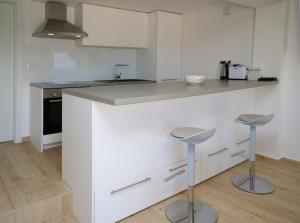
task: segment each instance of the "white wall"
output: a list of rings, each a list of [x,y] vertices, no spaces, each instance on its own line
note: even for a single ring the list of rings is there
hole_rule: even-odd
[[[285,54],[286,58],[283,74],[284,74],[284,78],[282,82],[283,87],[281,108],[283,108],[282,127],[282,133],[283,137],[282,144],[282,152],[284,157],[291,159],[300,161],[300,139],[299,135],[300,131],[299,119],[300,109],[300,98],[299,100],[300,92],[300,47],[300,10],[299,5],[300,5],[298,0],[290,0],[289,9],[289,13],[287,31],[287,42]]]
[[[257,8],[256,11],[255,36],[254,46],[253,65],[255,67],[261,67],[263,76],[276,76],[281,82],[284,57],[285,41],[286,23],[287,1],[282,1],[277,3],[272,4]],[[284,114],[282,113],[280,104],[282,88],[282,83],[281,83],[276,87],[268,87],[257,89],[256,94],[256,113],[266,114],[275,113],[275,118],[271,123],[258,129],[257,136],[257,149],[258,153],[273,158],[278,159],[282,157],[281,139],[282,135],[280,130],[281,126],[281,119]]]
[[[227,5],[223,3],[219,3],[214,5],[200,9],[190,10],[185,12],[183,18],[183,46],[182,67],[183,75],[195,74],[208,76],[210,78],[219,78],[219,62],[223,60],[232,60],[233,63],[239,63],[249,65],[251,65],[252,49],[253,24],[254,10],[249,8],[232,5],[231,10],[231,15],[225,16],[223,14],[223,8]]]
[[[89,47],[74,47],[74,41],[66,40],[46,39],[30,37],[34,30],[41,24],[44,19],[44,4],[42,3],[24,0],[23,11],[24,16],[23,27],[24,41],[23,45],[24,55],[23,80],[22,108],[23,112],[23,136],[29,136],[29,91],[31,82],[38,82],[56,80],[56,81],[69,80],[82,80],[111,79],[113,76],[113,65],[119,63],[126,64],[130,64],[130,69],[127,77],[132,78],[136,77],[136,49],[130,49],[95,48]],[[74,22],[74,8],[68,8],[68,21]]]
[[[1,69],[0,76],[1,79],[0,84],[0,101],[1,105],[0,114],[0,142],[12,140],[13,136],[13,120],[14,84],[14,34],[14,18],[13,14],[14,10],[14,6],[11,4],[0,2],[0,25],[1,29],[0,36],[0,65]]]
[[[254,66],[258,66],[262,67],[264,76],[277,76],[281,83],[275,88],[265,88],[261,89],[256,92],[256,109],[258,113],[268,113],[275,112],[276,115],[274,121],[269,125],[260,129],[258,133],[258,153],[275,158],[279,158],[284,157],[295,160],[300,161],[300,149],[299,151],[300,139],[299,135],[300,129],[299,121],[300,107],[300,99],[299,101],[300,90],[299,86],[300,82],[300,77],[299,73],[300,67],[300,19],[299,0],[283,0],[281,2],[258,8],[257,10],[256,29],[254,53]]]

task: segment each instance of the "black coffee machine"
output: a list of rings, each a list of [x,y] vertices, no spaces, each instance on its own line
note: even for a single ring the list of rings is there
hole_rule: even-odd
[[[229,67],[231,63],[231,61],[220,61],[220,79],[223,80],[228,80],[229,78]]]

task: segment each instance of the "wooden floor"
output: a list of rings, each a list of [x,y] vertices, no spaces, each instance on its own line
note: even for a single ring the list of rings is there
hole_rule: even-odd
[[[300,223],[300,163],[295,162],[284,159],[276,161],[258,156],[257,167],[257,174],[264,177],[274,183],[276,187],[275,193],[268,195],[255,195],[240,191],[232,186],[230,181],[231,177],[238,173],[247,172],[248,168],[247,162],[233,168],[213,178],[206,181],[195,187],[195,195],[196,199],[204,201],[208,203],[216,209],[218,213],[218,223]],[[44,220],[34,220],[39,218],[39,209],[30,207],[40,201],[48,201],[46,199],[55,198],[48,202],[49,210],[57,205],[61,205],[72,198],[69,196],[70,190],[61,178],[61,148],[52,149],[41,153],[35,151],[30,143],[15,144],[9,143],[0,143],[0,223],[13,223],[17,222],[28,223],[73,223],[78,221],[71,215],[57,220],[49,217]],[[120,222],[123,223],[169,223],[163,214],[166,206],[173,201],[181,198],[185,198],[185,193],[181,193]],[[33,216],[29,216],[26,221],[23,214],[20,215],[20,221],[10,220],[10,217],[5,218],[1,218],[1,216],[26,206],[32,208],[37,214]],[[63,199],[56,201],[56,197],[63,194],[67,195]],[[67,207],[62,212],[71,212]],[[18,215],[13,217],[18,218]]]
[[[71,223],[72,222],[72,192],[62,179],[61,174],[61,148],[58,148],[46,151],[43,153],[37,152],[32,145],[28,142],[20,144],[15,144],[9,142],[5,143],[0,143],[0,223],[14,222],[31,223],[62,222]],[[53,209],[45,214],[47,209]]]
[[[300,223],[300,163],[298,163],[284,159],[277,161],[261,157],[258,157],[257,166],[257,175],[264,177],[272,182],[276,186],[276,190],[273,194],[267,195],[255,195],[241,191],[233,187],[230,180],[233,176],[239,173],[247,172],[248,168],[248,163],[246,162],[235,167],[217,176],[202,183],[195,188],[195,195],[196,199],[207,202],[216,209],[218,216],[218,223]],[[185,198],[185,193],[181,193],[152,207],[145,210],[120,222],[123,223],[168,223],[168,220],[165,218],[164,211],[167,205],[176,199]]]

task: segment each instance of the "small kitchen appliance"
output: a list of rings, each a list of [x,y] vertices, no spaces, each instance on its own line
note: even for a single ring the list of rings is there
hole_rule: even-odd
[[[231,63],[231,61],[220,61],[220,79],[223,80],[228,80],[229,78],[229,67]]]
[[[248,78],[248,67],[240,64],[233,64],[233,66],[230,66],[229,69],[229,78],[227,79],[232,80],[247,80]]]

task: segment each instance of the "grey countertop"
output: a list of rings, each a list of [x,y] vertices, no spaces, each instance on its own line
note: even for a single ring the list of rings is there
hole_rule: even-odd
[[[136,79],[129,79],[124,82],[123,81],[125,80],[119,80],[119,82],[110,82],[116,80],[105,80],[85,81],[76,81],[56,82],[45,82],[35,83],[31,83],[30,86],[43,89],[56,89],[75,88],[93,87],[102,86],[122,85],[141,84],[143,84],[151,82],[155,82],[157,81],[145,80],[133,81]]]
[[[35,83],[31,83],[30,86],[43,89],[54,89],[71,88],[85,87],[100,86],[104,86],[106,85],[100,82],[90,81],[81,81],[79,82],[75,81],[77,82],[73,81],[75,82],[47,82]]]
[[[64,89],[63,93],[83,98],[108,104],[117,106],[122,105],[139,103],[171,99],[216,93],[252,88],[261,87],[269,85],[274,85],[278,84],[278,81],[270,82],[246,81],[234,81],[208,80],[199,86],[191,86],[184,82],[155,83],[138,85],[106,86],[71,89]]]

